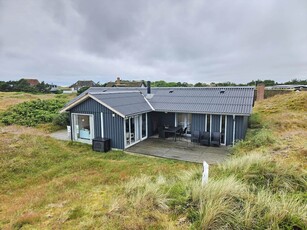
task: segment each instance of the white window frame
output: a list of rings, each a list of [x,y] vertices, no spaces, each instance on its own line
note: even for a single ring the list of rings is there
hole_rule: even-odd
[[[210,132],[209,130],[210,136],[210,141],[211,141],[212,127],[212,114],[210,114]]]
[[[145,137],[142,137],[142,131],[143,123],[142,116],[143,114],[140,115],[140,124],[141,128],[140,126],[141,134],[141,140],[144,140],[148,138],[148,126],[147,113],[145,113],[145,118],[146,126]]]
[[[224,139],[224,143],[221,143],[221,145],[226,145],[226,142],[227,138],[226,140],[227,130],[227,115],[221,115],[220,116],[220,133],[222,133],[222,117],[224,116],[225,118],[225,128]]]
[[[236,122],[236,117],[237,116],[233,115],[233,146],[235,143],[235,136]]]
[[[104,122],[103,124],[104,121],[103,112],[101,112],[101,137],[104,138]]]
[[[135,115],[124,118],[124,147],[125,149],[134,145],[148,138],[148,123],[147,113],[145,113],[146,115],[146,135],[143,139],[142,136],[142,114]],[[138,126],[135,121],[135,137],[136,139],[136,132],[140,133],[139,134],[140,139],[131,143],[131,119],[132,117],[136,120],[134,121],[138,120]],[[127,118],[129,120],[128,125],[129,123],[129,144],[127,144],[126,126],[126,122]],[[138,127],[138,131],[137,132],[136,130],[137,125]]]
[[[182,114],[186,115],[184,117],[184,128],[188,126],[188,118],[189,114],[191,114],[192,117],[192,114],[193,113],[175,113],[175,127],[178,126],[178,117],[177,119],[178,114]],[[191,120],[190,127],[191,129],[192,123],[192,119],[193,119],[191,116]],[[183,135],[190,136],[191,136],[191,134],[185,134]]]
[[[94,122],[94,116],[93,114],[81,113],[71,113],[72,125],[72,131],[73,141],[75,141],[85,143],[91,144],[92,143],[92,139],[95,137]],[[77,138],[77,135],[75,131],[75,116],[79,116],[77,115],[82,115],[89,116],[90,130],[90,140],[85,140]]]

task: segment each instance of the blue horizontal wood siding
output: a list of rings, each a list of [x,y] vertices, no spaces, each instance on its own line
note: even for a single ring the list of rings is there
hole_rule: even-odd
[[[77,113],[94,114],[94,133],[95,137],[102,137],[101,126],[101,112],[103,113],[103,117],[104,137],[111,139],[111,144],[112,148],[124,149],[124,119],[107,108],[94,100],[90,98],[70,109],[70,113]],[[114,118],[113,116],[114,113]]]

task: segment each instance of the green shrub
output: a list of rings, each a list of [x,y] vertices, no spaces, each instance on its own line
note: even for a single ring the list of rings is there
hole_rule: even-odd
[[[80,88],[77,92],[77,96],[81,94],[85,91],[91,87],[85,87],[87,86]]]
[[[52,122],[54,118],[58,115],[59,110],[65,105],[66,101],[57,99],[46,100],[42,100],[38,99],[33,101],[21,103],[16,105],[12,107],[7,111],[1,114],[0,121],[6,125],[16,124],[20,125],[29,126],[35,126],[39,124],[47,123]]]
[[[258,114],[260,113],[253,113],[249,118],[249,128],[262,128],[262,124],[260,115]]]
[[[267,147],[273,145],[276,141],[276,140],[271,131],[267,129],[261,128],[263,129],[249,130],[249,131],[245,140],[241,140],[237,142],[236,143],[231,150],[232,153],[235,154],[249,151],[254,150],[261,147]]]
[[[70,121],[69,117],[69,113],[60,113],[62,114],[58,114],[54,116],[52,123],[55,125],[56,125],[63,127],[67,127],[65,126],[69,125],[69,121]]]
[[[254,135],[252,137],[249,141],[250,146],[253,148],[257,148],[263,146],[268,146],[274,143],[275,141],[275,140],[272,134],[269,130],[265,129],[262,129]]]

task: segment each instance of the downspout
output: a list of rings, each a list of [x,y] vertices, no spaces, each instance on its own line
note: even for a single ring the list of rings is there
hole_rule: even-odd
[[[235,142],[235,132],[236,124],[235,119],[235,115],[233,115],[233,146]]]
[[[74,141],[73,134],[74,136],[73,126],[74,122],[73,117],[70,111],[69,110],[70,116],[70,120],[71,132],[71,136],[70,134],[71,138],[71,141]]]

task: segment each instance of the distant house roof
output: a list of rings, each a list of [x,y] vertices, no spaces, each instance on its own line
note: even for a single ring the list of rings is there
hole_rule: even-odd
[[[114,82],[108,82],[106,85],[106,87],[146,87],[146,85],[144,81],[134,81],[122,80],[118,77],[116,81]]]
[[[299,89],[307,88],[307,85],[273,85],[275,86],[264,87],[267,89],[296,89],[294,90]]]
[[[96,83],[94,81],[90,80],[78,80],[78,81],[70,86],[68,87],[71,88],[77,88],[88,87],[92,87],[96,86]]]
[[[140,87],[132,88],[92,87],[67,104],[62,111],[69,110],[70,107],[82,97],[87,94],[93,95],[97,98],[100,93],[113,93],[112,97],[108,97],[108,104],[111,105],[113,101],[117,103],[119,99],[114,98],[120,98],[125,106],[137,104],[138,102],[134,103],[131,98],[126,100],[126,94],[128,98],[127,90],[133,91],[143,96],[149,103],[152,110],[164,112],[195,113],[220,114],[250,115],[252,111],[254,92],[254,87],[187,87],[165,88],[151,88],[151,94],[146,95],[147,89]],[[132,112],[134,106],[131,107],[128,113]],[[120,103],[115,106],[121,107]],[[116,94],[120,94],[120,97],[117,97]]]
[[[31,85],[29,86],[35,86],[41,83],[36,79],[28,79],[22,78],[25,80]]]

